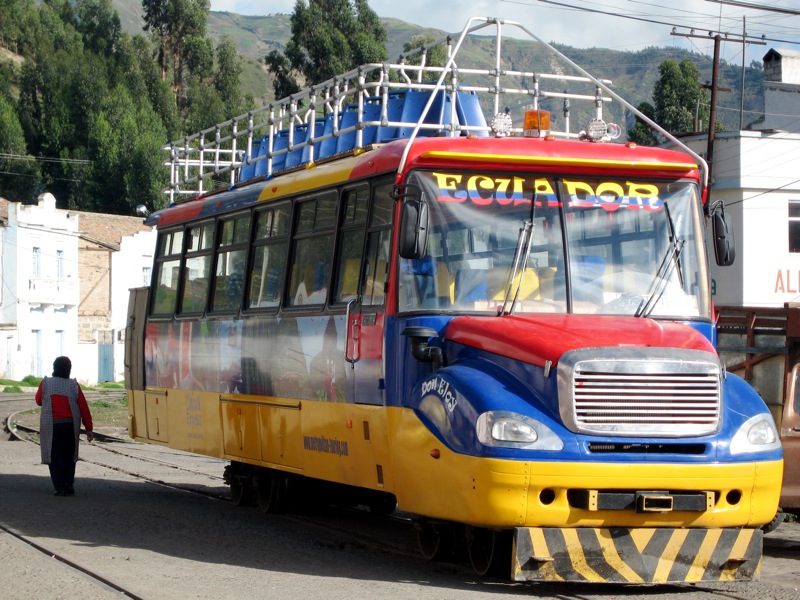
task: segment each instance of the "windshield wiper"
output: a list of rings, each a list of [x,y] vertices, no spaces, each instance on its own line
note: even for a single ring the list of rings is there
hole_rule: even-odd
[[[667,287],[673,272],[677,268],[677,275],[681,289],[684,285],[683,275],[680,260],[680,256],[685,243],[684,239],[678,239],[675,228],[668,206],[665,200],[664,205],[669,231],[669,244],[654,279],[649,287],[647,298],[642,300],[634,316],[646,318],[651,314]]]
[[[516,303],[522,286],[522,275],[526,270],[532,242],[533,238],[534,224],[532,219],[527,219],[523,224],[521,228],[515,253],[512,269],[508,283],[504,300],[503,305],[497,315],[509,314],[513,312]],[[507,309],[516,277],[518,271],[521,275],[509,307]],[[520,270],[520,262],[523,263]]]

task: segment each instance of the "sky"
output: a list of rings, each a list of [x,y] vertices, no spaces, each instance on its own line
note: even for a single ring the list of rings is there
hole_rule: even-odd
[[[635,51],[651,46],[671,46],[689,49],[713,56],[713,40],[709,38],[709,32],[729,38],[720,45],[721,57],[733,64],[742,64],[742,35],[744,26],[749,41],[756,42],[762,35],[768,38],[765,45],[750,43],[746,45],[745,65],[754,60],[760,61],[770,48],[782,48],[800,51],[800,0],[671,0],[667,1],[647,0],[369,0],[370,7],[381,17],[393,17],[418,25],[440,29],[450,33],[459,33],[471,16],[494,17],[516,21],[543,40],[581,48],[595,47]],[[211,0],[211,10],[227,11],[245,15],[291,14],[296,0]],[[766,7],[774,10],[756,10],[742,5]],[[673,26],[678,33],[698,36],[672,35]]]

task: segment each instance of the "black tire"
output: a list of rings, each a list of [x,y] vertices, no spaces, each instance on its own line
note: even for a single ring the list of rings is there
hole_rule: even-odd
[[[253,492],[252,488],[245,479],[236,477],[232,479],[230,484],[231,496],[231,502],[236,506],[247,506],[252,505],[253,499]]]
[[[258,476],[257,501],[258,508],[265,513],[274,513],[281,512],[285,509],[287,486],[287,478],[283,473],[265,470]]]
[[[761,527],[762,531],[766,534],[770,533],[778,528],[785,518],[785,514],[781,508],[778,508],[777,512],[771,521]]]
[[[452,527],[446,525],[434,524],[426,522],[417,522],[415,526],[419,546],[421,553],[426,560],[433,561],[440,561],[450,559],[454,554],[454,545],[455,535]]]
[[[471,565],[475,573],[480,576],[488,576],[509,578],[511,571],[511,560],[512,544],[511,531],[500,531],[477,527],[467,527],[467,549]]]

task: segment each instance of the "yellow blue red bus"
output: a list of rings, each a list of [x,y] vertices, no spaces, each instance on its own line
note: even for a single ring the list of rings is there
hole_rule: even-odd
[[[440,67],[409,60],[366,67],[171,144],[172,206],[147,218],[159,231],[151,287],[132,291],[126,340],[130,435],[136,440],[229,460],[225,473],[235,503],[255,501],[263,511],[291,510],[301,500],[337,497],[381,511],[399,510],[414,519],[422,554],[436,560],[464,547],[477,574],[499,573],[516,580],[655,582],[753,578],[761,566],[762,530],[776,513],[782,473],[781,445],[767,406],[744,381],[726,372],[717,357],[705,243],[706,220],[713,220],[720,261],[732,260],[722,217],[707,199],[707,165],[687,148],[665,149],[615,142],[621,128],[603,121],[603,107],[615,102],[638,114],[601,81],[571,63],[553,76],[503,64],[474,66],[458,52],[475,31],[493,27],[499,48],[506,28],[517,27],[549,52],[556,52],[517,23],[472,18]],[[582,113],[588,116],[584,130],[568,131]]]

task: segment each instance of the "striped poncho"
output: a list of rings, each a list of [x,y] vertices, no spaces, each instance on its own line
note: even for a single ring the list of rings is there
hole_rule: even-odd
[[[58,377],[45,377],[42,383],[42,408],[40,418],[40,439],[41,459],[43,464],[50,464],[51,460],[53,429],[52,406],[52,395],[67,396],[72,417],[75,442],[74,462],[78,461],[79,438],[81,419],[81,415],[78,402],[79,390],[77,380]]]

